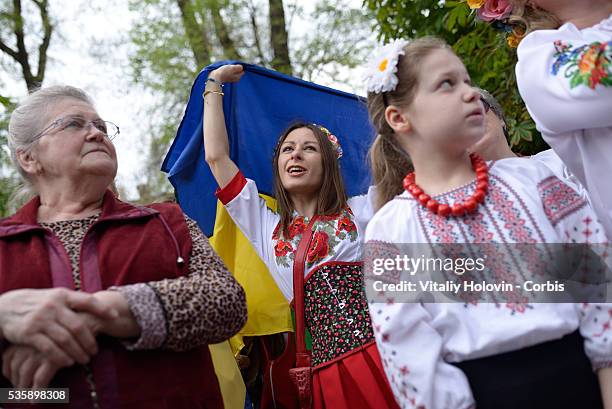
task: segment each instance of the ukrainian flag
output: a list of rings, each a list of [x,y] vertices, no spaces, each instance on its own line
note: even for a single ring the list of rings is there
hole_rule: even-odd
[[[273,153],[278,137],[293,122],[299,120],[323,125],[338,137],[345,154],[340,161],[348,196],[364,194],[371,182],[366,155],[373,138],[373,130],[369,124],[365,102],[361,97],[308,82],[257,66],[233,61],[224,61],[207,66],[196,78],[186,110],[175,139],[161,167],[176,190],[177,198],[185,213],[197,221],[199,225],[230,270],[245,289],[249,315],[247,323],[240,333],[228,342],[211,347],[211,352],[227,408],[242,408],[245,404],[245,391],[234,357],[242,347],[242,336],[264,335],[293,330],[288,304],[247,239],[243,236],[214,195],[217,185],[204,159],[202,132],[203,104],[202,95],[209,72],[223,64],[238,63],[243,65],[245,73],[239,83],[225,84],[223,102],[230,146],[230,156],[246,177],[255,180],[262,196],[274,211],[276,204],[272,196],[272,163]]]

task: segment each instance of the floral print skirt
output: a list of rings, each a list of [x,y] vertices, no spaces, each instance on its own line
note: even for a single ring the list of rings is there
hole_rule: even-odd
[[[306,324],[312,338],[313,384],[313,399],[315,409],[329,408],[338,409],[398,408],[386,378],[374,339],[368,308],[363,289],[362,270],[362,263],[332,262],[323,264],[309,274],[305,280],[305,312]]]

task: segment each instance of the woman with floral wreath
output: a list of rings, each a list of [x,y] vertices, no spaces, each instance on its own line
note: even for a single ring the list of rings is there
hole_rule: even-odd
[[[205,157],[220,188],[216,194],[266,265],[282,293],[294,304],[296,314],[297,368],[291,370],[291,378],[297,386],[302,407],[328,408],[393,408],[397,406],[385,377],[375,342],[362,282],[362,252],[361,239],[364,231],[348,204],[337,160],[343,155],[337,138],[322,126],[306,123],[297,123],[288,128],[279,138],[273,158],[274,187],[279,211],[273,213],[259,196],[255,182],[244,177],[230,157],[222,103],[222,83],[237,82],[243,74],[242,65],[226,65],[210,72],[204,93],[204,113],[203,126]],[[308,329],[312,338],[312,355],[306,353],[304,346],[304,328]]]

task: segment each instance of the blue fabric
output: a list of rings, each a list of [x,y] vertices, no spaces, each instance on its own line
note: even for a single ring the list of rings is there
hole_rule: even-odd
[[[255,180],[261,193],[273,196],[272,158],[277,139],[288,126],[298,120],[320,124],[326,127],[337,136],[344,152],[340,164],[348,195],[352,196],[365,193],[371,181],[367,159],[367,151],[374,137],[374,132],[368,120],[367,109],[364,99],[355,95],[308,82],[257,66],[240,63],[244,66],[245,74],[239,82],[225,84],[223,102],[230,147],[230,156],[246,177]],[[216,199],[214,195],[217,185],[204,159],[202,132],[203,104],[202,95],[208,74],[221,65],[239,62],[231,61],[221,61],[206,67],[196,78],[186,110],[175,139],[161,167],[175,188],[180,205],[187,214],[198,222],[204,233],[210,236],[213,231],[216,208]]]

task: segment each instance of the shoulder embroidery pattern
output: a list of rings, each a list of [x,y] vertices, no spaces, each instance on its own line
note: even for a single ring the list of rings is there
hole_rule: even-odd
[[[545,213],[554,226],[566,217],[585,206],[587,203],[585,199],[580,196],[570,187],[553,175],[539,182],[538,187],[542,201]]]
[[[595,42],[575,48],[570,44],[558,40],[554,42],[555,52],[555,60],[552,67],[552,74],[556,75],[565,67],[563,75],[570,80],[570,88],[574,88],[580,85],[584,85],[592,89],[601,84],[606,87],[612,86],[612,41],[602,43],[600,42]]]

